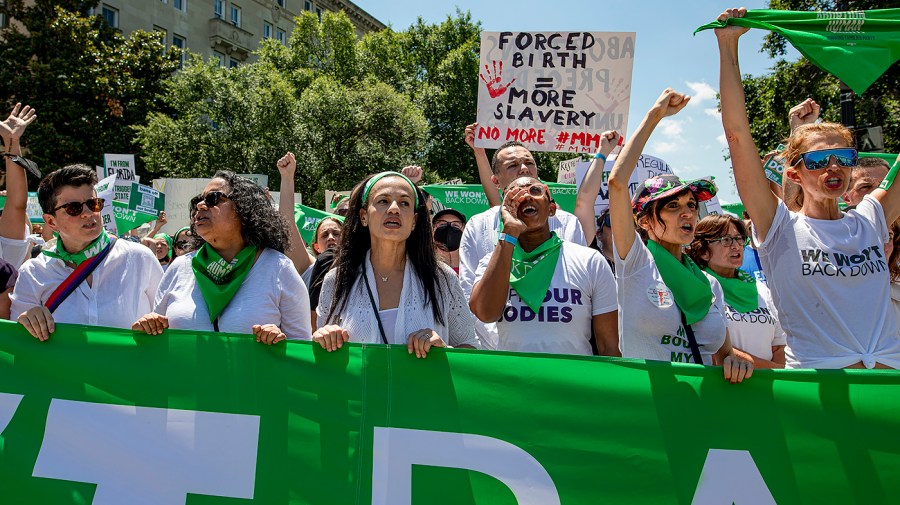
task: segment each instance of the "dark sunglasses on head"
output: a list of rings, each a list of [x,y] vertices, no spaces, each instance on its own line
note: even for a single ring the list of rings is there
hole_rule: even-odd
[[[190,202],[192,210],[196,209],[200,202],[204,202],[208,209],[216,206],[220,203],[222,199],[230,199],[230,196],[221,191],[211,191],[203,195],[196,195]]]
[[[608,212],[603,215],[598,217],[596,221],[597,227],[600,228],[604,227],[611,228],[610,214]]]
[[[99,212],[105,207],[105,200],[101,198],[92,198],[82,202],[69,202],[52,209],[50,213],[53,213],[60,209],[64,209],[67,214],[71,216],[80,216],[82,213],[85,206],[92,212]]]
[[[858,165],[858,151],[853,148],[837,148],[835,149],[828,149],[805,152],[800,155],[800,159],[802,159],[807,170],[820,170],[825,168],[830,165],[832,156],[838,164],[843,167],[854,167]]]

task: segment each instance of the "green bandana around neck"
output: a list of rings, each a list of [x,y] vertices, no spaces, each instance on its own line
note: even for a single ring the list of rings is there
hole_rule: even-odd
[[[56,239],[56,250],[52,251],[47,249],[42,250],[42,253],[50,257],[59,259],[67,263],[74,263],[76,267],[88,259],[100,253],[111,241],[110,237],[104,229],[98,237],[91,242],[83,250],[73,253],[69,253],[64,249],[62,240],[58,233],[54,232],[54,236]]]
[[[845,82],[854,91],[860,95],[883,74],[900,58],[900,8],[862,11],[826,12],[770,10],[749,10],[743,18],[729,18],[727,22],[715,21],[699,27],[694,33],[708,29],[721,28],[729,24],[772,31],[783,36],[803,55],[814,64]]]
[[[707,315],[712,304],[713,296],[709,280],[702,271],[686,254],[682,254],[683,262],[679,262],[669,251],[651,239],[646,243],[666,286],[672,291],[675,302],[684,315],[688,325],[693,324],[703,319]]]
[[[553,231],[550,238],[532,251],[527,253],[518,245],[514,246],[510,276],[510,284],[524,303],[536,313],[540,308],[548,290],[561,252],[562,241]]]
[[[759,307],[759,303],[758,292],[755,277],[740,269],[736,269],[736,278],[726,278],[722,277],[709,268],[703,269],[718,280],[723,289],[725,302],[740,313],[746,313],[756,311]]]
[[[215,321],[237,292],[252,267],[258,248],[254,246],[248,246],[241,250],[231,262],[227,262],[206,242],[198,250],[192,260],[192,266],[198,286],[208,307],[211,322]]]

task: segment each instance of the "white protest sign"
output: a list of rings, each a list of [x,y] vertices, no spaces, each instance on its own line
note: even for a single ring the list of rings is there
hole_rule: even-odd
[[[664,174],[672,174],[673,172],[670,166],[663,160],[654,156],[642,154],[638,160],[636,167],[629,181],[629,191],[632,196],[639,184],[649,178]],[[609,207],[608,189],[607,180],[615,162],[616,156],[611,156],[605,163],[601,187],[594,206],[595,216],[600,214]],[[591,163],[587,161],[576,163],[576,187],[580,186]]]
[[[717,196],[713,196],[711,199],[700,203],[701,211],[698,215],[701,219],[707,215],[722,215],[725,213]],[[711,175],[708,179],[712,180]]]
[[[106,230],[114,235],[118,235],[117,226],[113,205],[114,187],[117,176],[114,173],[100,181],[94,186],[97,193],[97,197],[105,200],[105,204],[101,212],[101,216],[103,225]]]
[[[510,140],[521,141],[530,151],[594,152],[599,148],[602,131],[611,130],[626,134],[634,55],[635,34],[631,32],[610,33],[602,32],[481,32],[480,75],[475,142],[477,147],[495,148]]]
[[[104,179],[110,175],[115,174],[120,182],[125,180],[129,183],[138,181],[135,168],[135,159],[133,154],[104,154],[104,162],[103,173],[100,174],[100,178]]]
[[[262,188],[267,189],[268,187],[268,175],[260,174],[237,174],[238,176],[243,177],[249,179]]]
[[[575,169],[576,163],[581,162],[581,157],[562,161],[559,163],[557,183],[574,184],[576,177]]]

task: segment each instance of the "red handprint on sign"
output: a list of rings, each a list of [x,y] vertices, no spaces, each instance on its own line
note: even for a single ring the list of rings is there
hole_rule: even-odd
[[[510,86],[517,80],[514,78],[508,83],[504,85],[500,85],[502,77],[503,62],[499,60],[499,68],[498,65],[498,61],[492,60],[493,70],[485,63],[485,73],[481,74],[480,75],[481,80],[485,82],[488,91],[491,98],[496,98],[504,94]]]

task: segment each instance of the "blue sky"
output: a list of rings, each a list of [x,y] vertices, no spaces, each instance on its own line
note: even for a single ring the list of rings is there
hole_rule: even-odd
[[[666,160],[680,177],[716,176],[722,202],[738,202],[738,196],[729,175],[729,163],[723,159],[724,133],[716,109],[716,94],[718,86],[718,55],[714,33],[707,31],[692,37],[694,28],[713,20],[724,9],[737,5],[727,2],[708,0],[685,2],[654,0],[607,2],[572,0],[563,3],[526,0],[511,2],[496,2],[461,0],[453,2],[410,0],[353,0],[356,4],[383,22],[398,30],[406,29],[420,16],[428,22],[438,22],[455,13],[456,7],[470,12],[486,31],[591,31],[636,32],[635,57],[628,127],[633,130],[663,89],[668,86],[693,96],[690,105],[676,116],[661,123],[644,151]],[[765,32],[752,29],[742,40],[742,72],[757,75],[766,73],[775,63],[759,51]],[[750,1],[742,4],[749,9],[766,8],[766,1]],[[473,118],[476,104],[472,103]],[[796,58],[795,52],[788,57]]]

